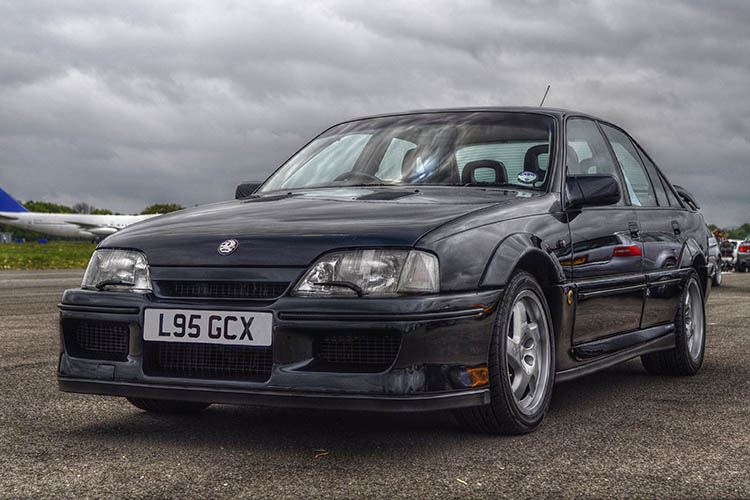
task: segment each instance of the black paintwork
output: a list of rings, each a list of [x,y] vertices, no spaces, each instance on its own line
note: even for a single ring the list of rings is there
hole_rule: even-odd
[[[485,403],[487,391],[462,387],[456,371],[486,364],[496,306],[502,298],[504,286],[515,269],[522,268],[534,274],[545,289],[556,335],[558,380],[566,380],[651,351],[672,348],[675,336],[669,331],[688,272],[697,269],[707,292],[706,265],[707,237],[702,215],[683,206],[645,208],[631,206],[627,193],[615,193],[611,182],[601,176],[582,176],[574,181],[575,194],[566,180],[565,120],[586,115],[544,108],[477,108],[469,110],[441,110],[413,113],[416,122],[421,115],[504,111],[542,114],[554,118],[556,137],[546,189],[539,192],[478,186],[411,186],[324,188],[262,194],[249,185],[237,190],[241,199],[192,208],[133,225],[105,239],[99,247],[137,249],[147,254],[153,279],[295,281],[318,256],[333,249],[371,247],[419,248],[439,256],[441,294],[377,299],[357,298],[299,299],[288,294],[272,300],[169,299],[153,294],[67,290],[60,305],[62,319],[79,318],[127,321],[131,326],[130,354],[125,362],[105,362],[76,358],[62,351],[59,369],[60,387],[64,390],[107,394],[212,401],[387,409],[386,400],[396,399],[392,409],[428,409]],[[267,383],[174,379],[143,375],[141,328],[145,307],[269,311],[274,314],[273,371]],[[340,333],[355,332],[399,332],[403,339],[396,361],[383,373],[337,373],[316,370],[311,358],[312,346],[320,332]],[[216,251],[219,243],[230,237],[239,241],[239,249],[226,257]],[[614,256],[617,247],[636,247],[641,255]],[[622,205],[606,205],[621,198]]]

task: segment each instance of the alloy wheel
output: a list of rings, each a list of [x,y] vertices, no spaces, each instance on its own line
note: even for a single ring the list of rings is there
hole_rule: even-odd
[[[701,292],[697,281],[693,279],[689,283],[688,290],[685,296],[684,309],[684,323],[688,352],[692,360],[697,361],[700,357],[703,345],[704,333],[704,322]]]
[[[530,290],[524,290],[516,298],[512,308],[512,312],[507,331],[506,342],[507,373],[512,394],[517,407],[523,414],[532,415],[544,401],[550,375],[550,362],[551,358],[548,323],[544,307],[535,293]]]

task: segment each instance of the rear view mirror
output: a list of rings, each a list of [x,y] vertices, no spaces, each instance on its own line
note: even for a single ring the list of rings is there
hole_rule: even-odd
[[[243,182],[237,186],[235,194],[235,199],[243,199],[248,197],[255,193],[255,192],[262,184],[262,182]]]
[[[566,182],[567,204],[568,208],[578,208],[586,206],[601,206],[612,205],[618,202],[621,196],[618,182],[613,176],[601,174],[580,174],[566,176]]]

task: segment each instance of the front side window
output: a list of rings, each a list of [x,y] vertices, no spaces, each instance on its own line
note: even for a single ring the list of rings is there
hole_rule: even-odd
[[[599,174],[612,175],[620,185],[620,179],[617,173],[615,164],[604,139],[596,124],[588,119],[577,118],[567,120],[567,174],[572,175]],[[622,196],[617,205],[623,205]],[[623,192],[621,184],[619,192]]]
[[[505,112],[457,112],[453,113],[430,113],[373,118],[346,123],[333,127],[314,140],[284,164],[260,189],[260,193],[280,190],[352,186],[380,186],[423,185],[499,187],[543,191],[549,182],[554,125],[554,119],[542,114]]]
[[[653,188],[643,165],[640,161],[638,154],[628,136],[619,130],[602,123],[602,127],[620,164],[631,201],[632,205],[637,206],[652,207],[657,206],[657,203]]]

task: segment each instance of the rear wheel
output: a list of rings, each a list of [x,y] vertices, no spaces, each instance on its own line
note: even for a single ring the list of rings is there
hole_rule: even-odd
[[[167,413],[178,414],[193,413],[201,411],[210,406],[210,403],[206,403],[183,401],[166,400],[142,398],[132,398],[128,397],[127,400],[136,407],[143,410],[156,413]]]
[[[718,259],[714,269],[714,273],[712,277],[712,282],[713,286],[717,286],[717,287],[721,285],[722,277],[722,267],[723,265],[721,259]]]
[[[462,424],[477,432],[510,435],[528,433],[539,426],[549,407],[554,379],[555,359],[554,337],[547,302],[540,286],[533,276],[523,271],[517,271],[510,279],[496,317],[488,363],[490,386],[490,401],[488,405],[455,410],[456,419]]]
[[[650,373],[660,375],[692,375],[698,372],[702,364],[704,356],[706,323],[704,295],[698,280],[697,273],[693,272],[690,276],[682,296],[675,323],[676,346],[672,349],[644,355],[641,358],[643,366]]]

